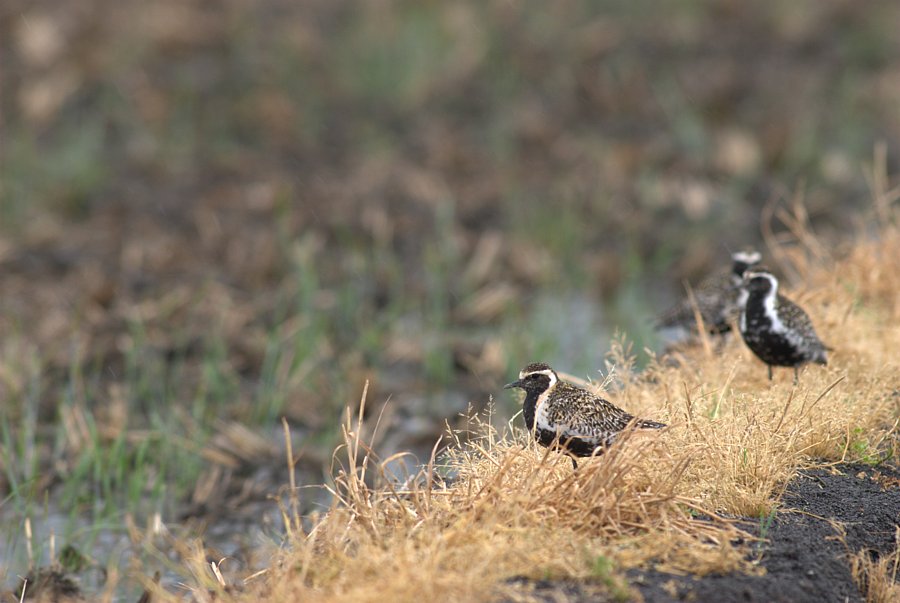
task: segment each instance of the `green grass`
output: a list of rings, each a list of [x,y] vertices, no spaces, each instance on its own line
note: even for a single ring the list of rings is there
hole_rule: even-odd
[[[624,578],[615,573],[615,565],[613,561],[603,555],[595,557],[592,569],[592,577],[598,580],[608,588],[610,598],[617,603],[623,603],[632,600],[632,594],[628,588],[627,583]]]
[[[7,129],[4,138],[4,149],[0,159],[0,224],[11,227],[21,224],[36,207],[47,207],[68,217],[77,218],[85,216],[93,200],[110,181],[109,167],[101,159],[108,142],[103,121],[99,116],[88,116],[64,124],[46,140],[26,128],[13,126]]]
[[[881,449],[871,441],[867,434],[865,429],[858,427],[854,427],[848,434],[848,439],[846,442],[845,452],[850,460],[873,466],[877,466],[891,459],[893,451]]]

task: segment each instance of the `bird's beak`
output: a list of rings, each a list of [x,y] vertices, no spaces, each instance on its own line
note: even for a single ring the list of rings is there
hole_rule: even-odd
[[[507,384],[503,387],[504,389],[519,388],[524,388],[522,380],[518,380]]]

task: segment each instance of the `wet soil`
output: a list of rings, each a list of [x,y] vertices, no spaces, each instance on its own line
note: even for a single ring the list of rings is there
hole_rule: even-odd
[[[698,578],[679,576],[654,571],[633,573],[629,578],[648,603],[667,603],[671,601],[714,601],[783,602],[865,601],[850,572],[850,556],[864,550],[874,559],[896,550],[895,530],[900,522],[900,473],[895,468],[849,464],[803,472],[789,484],[775,517],[765,534],[760,534],[761,524],[758,520],[746,526],[750,532],[767,538],[758,551],[765,575],[731,574]]]
[[[677,576],[657,571],[633,572],[629,578],[647,603],[667,603],[677,601],[692,601],[792,603],[865,600],[851,576],[849,557],[864,550],[874,559],[896,550],[895,530],[900,522],[900,472],[893,468],[847,464],[803,472],[789,484],[776,515],[765,534],[760,534],[761,522],[747,523],[748,531],[767,538],[758,549],[765,575],[732,574],[699,578]]]
[[[754,556],[765,571],[761,576],[736,573],[701,577],[685,576],[652,570],[635,570],[627,573],[628,582],[646,603],[694,602],[789,603],[863,602],[865,598],[854,581],[850,569],[850,556],[864,551],[874,560],[891,553],[900,545],[895,538],[895,531],[900,523],[900,469],[883,466],[875,468],[858,464],[841,464],[833,467],[804,471],[788,485],[774,519],[762,534],[762,521],[748,518],[742,525],[750,533],[765,538],[755,549]],[[608,594],[598,593],[596,585],[542,580],[533,582],[531,592],[541,601],[611,601]]]

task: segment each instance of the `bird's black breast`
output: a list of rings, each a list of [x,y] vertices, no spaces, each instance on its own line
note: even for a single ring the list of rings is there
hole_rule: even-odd
[[[764,301],[764,297],[758,295],[750,294],[747,299],[745,310],[745,328],[746,332],[756,332],[762,330],[770,330],[772,326],[772,322],[765,312]]]
[[[536,407],[539,396],[540,398],[540,393],[535,391],[526,391],[526,395],[523,406],[523,414],[526,426],[529,431],[533,431],[535,422]]]
[[[773,330],[772,322],[765,312],[763,297],[751,295],[747,301],[745,312],[745,324],[741,334],[749,348],[765,363],[776,366],[794,366],[803,362],[804,358],[802,351],[783,334]]]
[[[744,337],[749,348],[765,363],[776,366],[795,366],[805,361],[804,355],[790,342],[778,333],[770,332],[757,333]]]

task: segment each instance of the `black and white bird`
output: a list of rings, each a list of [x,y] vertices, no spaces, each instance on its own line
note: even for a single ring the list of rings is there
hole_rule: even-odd
[[[757,265],[761,259],[761,254],[757,251],[749,249],[731,253],[732,265],[730,270],[722,270],[704,279],[693,291],[693,297],[687,297],[661,315],[656,324],[656,330],[676,330],[697,333],[696,311],[701,316],[705,330],[711,334],[723,334],[730,331],[733,323],[737,321],[739,313],[739,297],[745,271]]]
[[[577,468],[576,457],[587,457],[595,455],[611,445],[620,432],[632,425],[639,429],[662,429],[666,424],[653,421],[636,419],[630,414],[591,392],[561,380],[556,372],[546,363],[531,363],[521,370],[518,380],[507,384],[503,388],[519,388],[525,391],[523,418],[528,429],[542,446],[557,448],[572,457],[573,466]]]
[[[765,268],[759,267],[745,273],[741,294],[739,327],[743,340],[756,356],[768,365],[768,376],[772,380],[772,366],[794,367],[794,382],[797,383],[799,367],[807,363],[827,364],[827,348],[818,337],[807,313],[797,305],[778,293],[778,280]]]

